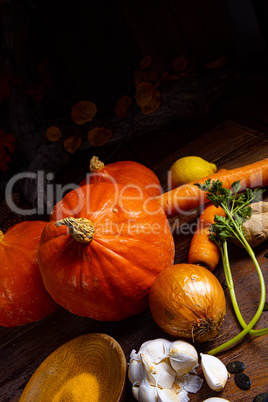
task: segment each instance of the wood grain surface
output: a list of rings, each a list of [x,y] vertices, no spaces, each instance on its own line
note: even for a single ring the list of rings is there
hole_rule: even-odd
[[[93,332],[101,332],[111,335],[120,343],[128,360],[132,349],[138,350],[141,344],[146,341],[157,337],[172,338],[160,330],[154,322],[148,310],[141,314],[119,322],[106,323],[76,316],[60,308],[57,312],[42,321],[24,326],[13,328],[0,327],[0,402],[17,401],[30,377],[42,361],[54,350],[66,341],[82,334]],[[244,165],[268,157],[268,136],[262,133],[229,121],[175,152],[164,160],[159,162],[154,168],[165,189],[167,185],[167,172],[172,163],[179,157],[189,155],[198,155],[217,164],[218,168],[232,168]],[[204,383],[200,391],[196,394],[189,394],[190,400],[194,402],[200,402],[209,397],[217,395],[232,402],[250,402],[257,394],[268,391],[268,336],[258,337],[247,336],[243,341],[217,356],[226,364],[235,360],[239,360],[245,363],[245,372],[251,379],[251,386],[249,390],[242,390],[234,383],[234,376],[232,373],[223,392],[217,393],[213,391]],[[236,293],[240,308],[245,321],[249,322],[258,307],[260,291],[258,277],[254,267],[245,251],[231,244],[230,249],[230,258]],[[191,214],[170,219],[176,245],[175,263],[186,262],[191,237],[198,211],[193,211]],[[240,329],[233,312],[229,296],[228,289],[224,288],[227,302],[227,312],[218,337],[212,341],[195,345],[198,352],[205,352],[215,347],[239,333]],[[268,259],[265,255],[268,251],[268,243],[266,242],[254,249],[263,272],[267,285],[268,281]],[[268,327],[268,312],[264,311],[256,328]],[[131,392],[131,385],[127,379],[126,384],[125,401],[135,401]],[[221,262],[214,272],[224,286],[224,275]],[[203,377],[200,366],[197,371]]]

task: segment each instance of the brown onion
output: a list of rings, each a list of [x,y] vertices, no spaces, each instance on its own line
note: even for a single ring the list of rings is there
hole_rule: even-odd
[[[218,329],[221,325],[226,312],[226,302],[224,292],[220,283],[213,273],[204,267],[192,264],[181,263],[169,267],[164,270],[157,276],[152,285],[149,296],[149,304],[151,313],[156,324],[165,332],[176,337],[190,338],[194,341],[205,342],[215,337],[218,333]]]

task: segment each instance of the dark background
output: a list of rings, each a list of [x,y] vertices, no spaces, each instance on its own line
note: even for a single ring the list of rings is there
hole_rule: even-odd
[[[267,78],[268,8],[265,0],[152,0],[144,1],[101,0],[97,1],[83,0],[66,2],[62,1],[0,0],[0,132],[6,134],[11,133],[15,138],[14,149],[1,146],[0,157],[10,156],[7,169],[0,173],[0,192],[3,199],[7,180],[18,171],[52,171],[59,182],[78,181],[86,174],[90,157],[97,153],[106,163],[121,159],[135,159],[151,167],[159,160],[226,119],[235,118],[243,123],[260,122],[264,131],[268,124],[265,111],[267,103]],[[133,78],[141,60],[148,55],[152,60],[150,68],[159,78],[164,74],[174,75],[171,62],[178,56],[187,59],[187,72],[159,86],[163,102],[158,111],[144,117],[137,107]],[[89,100],[97,104],[98,112],[92,122],[79,126],[72,121],[70,113],[72,106],[80,100]],[[102,147],[92,148],[87,140],[87,131],[94,126],[107,127],[113,131],[112,139]],[[134,99],[129,114],[125,119],[115,119],[114,105],[123,94]],[[63,140],[73,135],[82,137],[82,146],[74,153],[69,155],[63,147]],[[19,191],[31,206],[35,201],[36,183],[20,183]],[[46,138],[46,129],[53,125],[60,127],[64,137],[59,141],[53,144]],[[223,59],[225,63],[208,68],[210,64]]]
[[[55,184],[77,183],[85,177],[91,156],[97,155],[106,163],[124,159],[136,160],[153,169],[158,175],[165,190],[168,167],[178,158],[193,151],[222,167],[230,168],[243,165],[265,157],[268,140],[268,73],[267,43],[268,12],[266,0],[124,0],[88,0],[62,1],[0,0],[0,229],[4,232],[17,221],[28,219],[48,219],[48,213],[43,216],[18,216],[9,209],[5,195],[6,183],[19,172],[42,172],[55,174]],[[119,341],[128,359],[131,350],[150,338],[163,335],[148,312],[127,321],[116,323],[97,323],[62,310],[45,320],[22,327],[1,329],[1,358],[0,401],[17,401],[30,376],[48,355],[67,340],[91,331],[107,333]],[[251,391],[239,390],[231,377],[228,389],[238,402],[252,400],[257,393],[267,391],[263,371],[259,367],[258,351],[267,356],[265,342],[261,336],[254,340],[249,337],[239,347],[228,352],[224,362],[240,359],[247,364],[246,371],[252,379]],[[163,100],[159,108],[149,115],[143,115],[135,100],[134,72],[140,70],[140,61],[148,55],[152,58],[151,70],[159,77],[174,77],[157,86]],[[243,315],[249,321],[253,315],[259,290],[258,281],[254,283],[253,268],[242,250],[233,249],[231,255],[234,277]],[[17,205],[26,209],[35,206],[40,189],[36,180],[23,180],[14,189],[13,200]],[[96,103],[98,111],[93,120],[80,126],[72,121],[70,112],[73,105],[80,100],[89,100]],[[111,129],[113,134],[110,140],[101,147],[90,146],[87,140],[87,133],[91,128],[104,126]],[[176,262],[186,261],[191,236],[178,233],[176,237]],[[113,105],[122,95],[128,95],[133,101],[127,117],[116,118]],[[229,303],[224,335],[219,339],[228,339],[239,330]],[[80,147],[72,154],[63,149],[64,139],[75,135],[83,140]],[[267,278],[267,246],[264,242],[256,252]],[[63,137],[52,143],[46,136],[47,128],[54,125],[61,129]],[[172,70],[172,61],[181,55],[187,62],[187,69],[177,74]],[[220,265],[215,272],[222,284],[225,277]],[[205,387],[203,400],[212,393]],[[127,395],[131,395],[130,382]]]
[[[244,65],[245,70],[252,68],[259,52],[266,50],[267,32],[267,6],[265,1],[255,0],[226,0],[218,2],[211,0],[191,0],[187,1],[177,0],[136,1],[106,0],[93,1],[83,0],[66,2],[60,1],[11,1],[2,1],[2,34],[3,58],[7,58],[8,67],[18,77],[28,82],[37,80],[38,66],[43,64],[50,84],[66,102],[72,103],[82,98],[94,100],[105,114],[110,112],[113,104],[119,95],[127,92],[135,70],[143,57],[151,55],[153,68],[159,73],[171,70],[171,61],[182,53],[201,65],[224,55],[241,67],[243,63],[252,65]]]

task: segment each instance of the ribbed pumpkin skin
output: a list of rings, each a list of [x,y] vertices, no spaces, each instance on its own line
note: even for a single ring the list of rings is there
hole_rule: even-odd
[[[143,193],[144,191],[152,197],[162,194],[161,185],[158,178],[154,172],[150,169],[143,165],[137,162],[133,161],[119,161],[109,164],[108,164],[101,169],[87,176],[80,184],[81,187],[85,184],[94,184],[105,181],[112,182],[114,181],[121,184],[126,185],[133,184],[140,188]]]
[[[0,243],[0,325],[8,327],[18,326],[37,321],[47,316],[56,310],[57,306],[44,287],[38,265],[38,253],[39,243],[42,231],[48,222],[38,221],[24,221],[13,226],[6,232]]]
[[[114,321],[126,318],[141,312],[148,307],[148,294],[152,283],[157,274],[165,268],[174,262],[174,242],[166,216],[155,201],[145,194],[142,199],[138,199],[138,192],[130,188],[124,191],[125,198],[122,203],[115,196],[125,187],[118,185],[118,192],[111,183],[99,183],[94,185],[86,185],[70,192],[54,207],[51,218],[51,222],[46,226],[42,234],[39,251],[39,266],[45,286],[56,302],[74,314],[90,317],[102,321]],[[74,240],[66,226],[57,227],[54,222],[69,216],[77,218],[84,217],[92,221],[96,231],[93,241],[88,244],[81,243]],[[79,199],[83,208],[70,215],[70,211],[76,208]],[[85,194],[89,202],[84,202]]]

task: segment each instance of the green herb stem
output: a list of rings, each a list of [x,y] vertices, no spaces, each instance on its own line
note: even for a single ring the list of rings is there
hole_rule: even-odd
[[[255,325],[259,319],[263,311],[264,306],[265,302],[265,284],[261,269],[257,260],[255,254],[245,238],[233,220],[232,216],[230,216],[234,224],[237,228],[237,237],[243,245],[253,261],[258,273],[259,279],[260,281],[261,293],[259,305],[257,311],[252,319],[248,325],[247,325],[242,316],[238,305],[235,293],[229,260],[227,248],[227,241],[224,241],[222,245],[219,244],[221,252],[225,276],[235,314],[240,324],[244,329],[236,336],[230,340],[215,348],[207,353],[211,355],[214,355],[233,345],[243,339],[245,335],[249,334],[256,336],[260,336],[268,334],[268,327],[260,330],[254,330],[252,329]],[[225,212],[229,215],[231,213],[224,208]]]
[[[247,335],[257,322],[262,311],[258,309],[257,312],[249,324],[236,336],[230,340],[213,349],[208,352],[208,354],[213,355],[219,353],[227,348],[232,346],[243,339],[245,335]]]
[[[244,320],[241,314],[237,301],[235,293],[233,281],[230,266],[227,248],[227,242],[223,242],[223,247],[220,247],[225,275],[226,280],[235,314],[242,328],[246,329],[248,326]],[[264,305],[265,301],[265,285],[263,288],[261,285],[261,299],[259,305],[258,311],[255,313],[260,316],[263,310]],[[254,336],[260,336],[268,334],[268,328],[257,330],[250,329],[247,333]],[[263,277],[258,263],[254,254],[255,266],[260,274],[260,281],[264,283]],[[256,319],[258,320],[258,315]]]
[[[230,218],[236,230],[235,234],[237,239],[238,239],[246,250],[253,262],[258,274],[260,282],[261,294],[260,298],[259,309],[261,309],[261,314],[264,307],[266,294],[265,283],[261,269],[257,260],[254,252],[245,237],[243,233],[237,225],[231,214],[227,210],[226,212]],[[232,286],[229,288],[230,292],[232,300],[237,307],[234,312],[236,312],[238,308],[239,313],[236,315],[241,326],[244,328],[247,326],[239,310],[235,295],[230,266],[227,248],[227,243],[226,240],[223,244],[223,255],[222,259],[228,273],[228,278],[230,278]],[[251,330],[250,334],[257,336],[262,336],[260,335],[268,334],[268,327],[260,330]],[[227,283],[228,286],[228,280]]]
[[[240,333],[230,340],[215,348],[209,351],[207,354],[214,355],[222,351],[240,341],[248,334],[258,336],[268,334],[268,328],[257,330],[253,329],[262,314],[265,302],[265,283],[261,269],[257,260],[255,254],[246,239],[243,232],[242,225],[243,221],[251,215],[252,211],[249,205],[254,200],[258,200],[260,196],[260,190],[254,190],[246,189],[244,194],[238,195],[241,186],[239,181],[233,183],[232,187],[234,195],[230,194],[233,192],[222,187],[222,183],[218,181],[211,183],[210,179],[202,186],[197,183],[197,186],[207,192],[209,198],[216,206],[220,206],[226,213],[226,218],[216,217],[215,223],[212,227],[211,239],[217,243],[220,249],[221,253],[225,276],[235,314],[239,323],[243,329]],[[251,258],[257,271],[259,278],[261,292],[259,306],[254,316],[248,324],[244,321],[238,305],[235,293],[229,260],[227,246],[227,241],[229,237],[234,237],[239,240]]]

